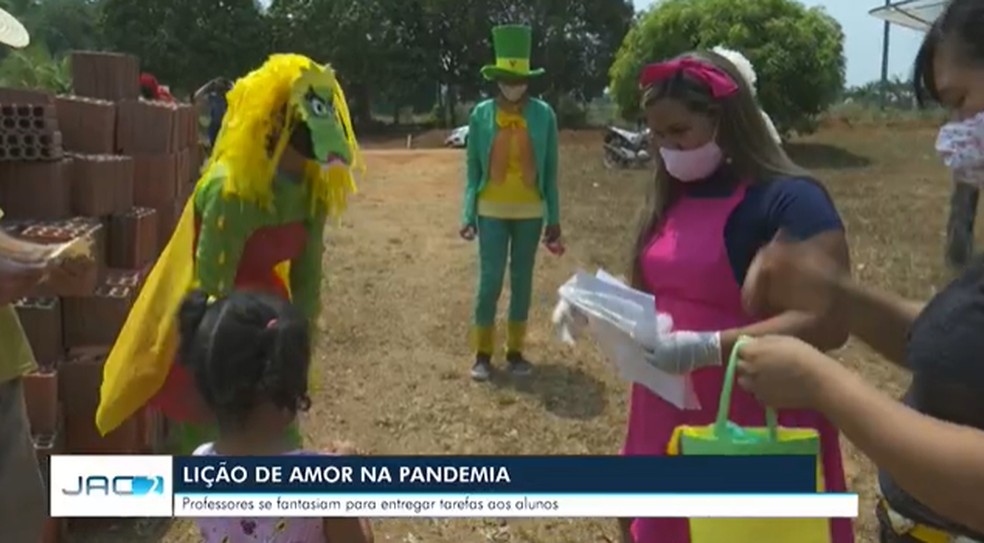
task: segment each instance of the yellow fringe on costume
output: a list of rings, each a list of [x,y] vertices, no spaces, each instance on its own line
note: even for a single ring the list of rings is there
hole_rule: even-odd
[[[270,208],[273,204],[271,186],[282,154],[298,116],[289,106],[292,88],[299,78],[313,70],[323,72],[315,76],[328,83],[332,90],[334,106],[345,129],[352,158],[351,169],[365,172],[365,167],[353,130],[344,94],[330,67],[321,66],[304,56],[289,54],[273,55],[258,69],[238,80],[227,96],[228,107],[215,147],[196,188],[196,192],[216,167],[226,168],[223,193]],[[197,286],[194,264],[194,194],[187,203],[172,237],[150,273],[105,364],[96,419],[97,429],[104,435],[117,428],[141,408],[160,390],[174,361],[178,343],[176,314],[185,295]],[[337,219],[346,208],[348,196],[357,190],[350,168],[333,167],[324,172],[314,160],[305,166],[304,180],[312,187],[312,215],[320,207]],[[289,286],[289,262],[277,266],[276,271]],[[268,153],[267,134],[276,136],[273,154]],[[281,119],[280,111],[287,111],[288,119]]]
[[[352,157],[350,168],[335,166],[325,171],[314,161],[309,161],[305,168],[304,180],[312,187],[312,212],[319,203],[333,217],[339,217],[346,208],[348,195],[357,191],[352,169],[365,173],[365,164],[354,133],[345,95],[330,66],[321,66],[305,56],[293,54],[274,54],[262,66],[239,80],[227,94],[228,108],[215,146],[202,178],[208,178],[211,169],[219,163],[224,165],[227,175],[223,193],[268,207],[272,206],[272,193],[270,189],[281,155],[289,140],[290,134],[299,117],[293,113],[284,121],[276,114],[290,102],[295,83],[309,71],[323,71],[323,80],[331,86],[333,105],[343,126]],[[267,153],[267,140],[257,134],[276,134],[273,155]]]

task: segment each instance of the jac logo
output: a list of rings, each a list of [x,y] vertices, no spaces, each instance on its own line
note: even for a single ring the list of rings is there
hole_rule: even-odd
[[[75,485],[69,488],[63,488],[61,491],[63,495],[72,496],[145,496],[153,494],[163,495],[164,480],[163,476],[107,476],[95,475],[93,476],[78,476]]]

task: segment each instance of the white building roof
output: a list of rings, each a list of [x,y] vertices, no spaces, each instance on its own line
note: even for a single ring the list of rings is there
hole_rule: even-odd
[[[901,0],[888,5],[875,8],[869,11],[871,15],[894,24],[921,31],[928,30],[937,17],[941,14],[947,2],[946,0]]]

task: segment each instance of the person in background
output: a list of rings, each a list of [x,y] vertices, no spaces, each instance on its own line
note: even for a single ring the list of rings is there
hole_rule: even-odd
[[[33,353],[22,328],[12,302],[25,296],[44,279],[45,269],[40,267],[24,267],[0,257],[0,361],[0,462],[0,488],[7,490],[0,492],[0,532],[4,541],[39,541],[47,513],[47,499],[32,439],[30,425],[27,414],[22,377],[37,368]]]
[[[825,314],[794,311],[751,314],[742,307],[741,289],[755,253],[781,231],[813,246],[846,274],[849,268],[847,243],[840,218],[824,187],[789,159],[767,128],[747,81],[730,61],[714,52],[699,52],[646,66],[641,72],[642,106],[659,152],[655,177],[629,261],[630,285],[655,296],[657,312],[671,317],[674,331],[664,334],[646,361],[665,372],[689,375],[701,409],[681,410],[638,383],[632,386],[628,428],[622,453],[628,455],[665,455],[673,430],[680,425],[708,425],[714,421],[724,379],[724,364],[739,337],[769,334],[793,334],[822,349],[841,347],[848,335],[841,323]],[[819,430],[825,489],[834,493],[847,490],[837,430],[816,411],[790,410],[778,413],[781,425]],[[689,543],[688,519],[621,519],[623,541],[637,543]],[[761,426],[765,418],[764,408],[752,395],[736,389],[732,398],[731,419],[741,426]],[[832,519],[831,530],[833,543],[852,543],[853,530],[849,519]],[[581,320],[574,314],[559,319]]]
[[[912,383],[900,404],[811,347],[791,338],[762,338],[745,345],[740,352],[739,378],[741,385],[771,406],[816,408],[826,414],[844,434],[880,468],[881,499],[876,508],[883,543],[984,542],[984,364],[984,259],[980,258],[928,302],[910,300],[852,282],[829,258],[808,244],[774,242],[758,254],[744,291],[749,308],[772,307],[829,312],[848,325],[851,332],[892,362],[912,372]],[[927,34],[915,61],[914,79],[920,103],[936,102],[949,110],[953,119],[940,130],[936,147],[957,180],[984,185],[984,7],[980,0],[952,0]]]
[[[209,119],[208,130],[209,146],[213,146],[217,138],[227,106],[226,95],[232,88],[232,82],[226,78],[218,77],[208,82],[201,87],[194,93],[193,100],[196,104],[200,103],[204,100]]]
[[[37,368],[34,356],[12,303],[25,296],[45,279],[47,268],[42,266],[24,266],[0,256],[0,351],[0,490],[0,540],[34,542],[41,540],[45,520],[47,516],[47,498],[34,447],[26,408],[22,377]],[[20,22],[6,11],[0,8],[0,43],[13,48],[24,48],[30,43],[29,34]]]
[[[193,291],[186,297],[179,311],[180,359],[192,374],[200,394],[216,417],[219,433],[215,441],[202,444],[194,451],[194,455],[250,456],[305,455],[318,454],[298,449],[287,437],[287,430],[299,413],[309,409],[308,382],[311,342],[308,322],[302,311],[280,297],[256,292],[235,291],[224,298],[210,298],[204,291]],[[282,543],[372,543],[373,535],[369,521],[355,518],[203,518],[196,521],[204,543],[236,543],[250,541]]]
[[[168,88],[159,84],[155,76],[148,73],[142,73],[140,76],[140,83],[141,95],[144,99],[169,102],[175,102],[176,100],[171,94]]]
[[[472,334],[475,357],[470,376],[478,382],[490,378],[492,357],[496,347],[495,321],[496,310],[508,262],[511,294],[506,336],[506,358],[510,373],[517,376],[528,375],[533,369],[524,352],[536,254],[541,238],[552,253],[562,254],[557,177],[558,157],[557,124],[555,113],[547,103],[528,95],[528,80],[544,73],[543,69],[530,69],[532,30],[526,25],[504,25],[492,29],[497,64],[483,67],[482,76],[498,85],[498,96],[475,105],[470,118],[467,145],[467,173],[460,236],[469,241],[478,236],[479,254],[479,274]]]

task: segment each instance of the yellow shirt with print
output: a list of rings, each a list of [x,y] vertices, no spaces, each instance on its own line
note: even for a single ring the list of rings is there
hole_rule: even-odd
[[[487,217],[503,219],[535,219],[543,216],[543,205],[541,196],[535,179],[526,179],[521,159],[523,150],[520,145],[529,145],[528,139],[517,137],[514,131],[527,129],[525,120],[521,114],[507,112],[498,110],[496,120],[500,134],[496,137],[509,137],[508,161],[506,165],[504,179],[500,181],[489,179],[478,198],[478,214]]]
[[[0,307],[0,384],[19,378],[37,368],[34,356],[18,317],[16,311],[12,305],[8,304]],[[0,210],[0,219],[4,211]]]

